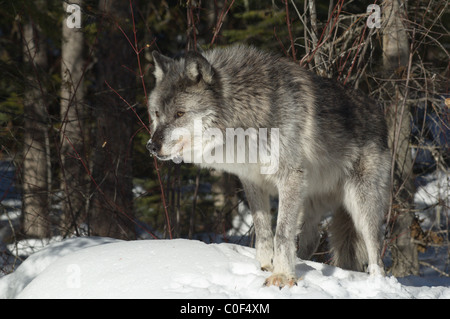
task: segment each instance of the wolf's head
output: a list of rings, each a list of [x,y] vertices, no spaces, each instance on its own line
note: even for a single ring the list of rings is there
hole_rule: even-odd
[[[150,127],[152,135],[147,144],[148,151],[159,159],[166,160],[177,158],[182,153],[193,152],[193,138],[196,133],[194,123],[201,122],[204,127],[213,126],[219,116],[220,107],[219,80],[217,72],[204,56],[195,52],[188,52],[184,59],[174,60],[153,51],[153,57],[155,65],[154,73],[156,80],[156,85],[149,98],[149,113],[152,121]]]

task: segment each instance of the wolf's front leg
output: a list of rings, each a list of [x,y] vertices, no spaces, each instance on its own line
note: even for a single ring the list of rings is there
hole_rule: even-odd
[[[296,285],[297,278],[295,274],[295,268],[296,248],[295,244],[298,216],[302,209],[302,177],[300,172],[293,172],[282,181],[279,185],[279,205],[276,232],[274,243],[273,275],[266,279],[265,286],[274,285],[280,287]]]
[[[273,236],[270,212],[270,199],[268,194],[262,187],[248,181],[242,179],[242,184],[251,210],[256,236],[255,244],[256,252],[256,258],[260,263],[262,269],[268,271],[272,271],[273,245]]]

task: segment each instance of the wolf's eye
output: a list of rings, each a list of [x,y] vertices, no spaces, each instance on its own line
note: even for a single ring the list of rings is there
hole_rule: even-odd
[[[156,117],[159,117],[159,112],[157,110],[155,113]]]
[[[177,113],[176,111],[175,118],[179,118],[183,116],[183,115],[186,113],[182,111],[178,111]]]

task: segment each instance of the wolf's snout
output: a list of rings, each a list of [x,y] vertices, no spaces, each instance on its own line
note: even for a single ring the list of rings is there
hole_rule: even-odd
[[[160,149],[161,148],[160,144],[157,143],[151,139],[147,142],[146,147],[152,155],[153,154],[157,154],[157,153]]]

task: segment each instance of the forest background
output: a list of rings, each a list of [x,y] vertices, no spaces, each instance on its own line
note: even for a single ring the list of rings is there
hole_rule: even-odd
[[[135,0],[19,1],[1,0],[0,5],[0,239],[3,249],[2,256],[13,255],[15,265],[25,258],[17,249],[7,249],[4,244],[16,244],[31,238],[45,239],[78,236],[105,236],[125,239],[148,238],[191,238],[211,242],[230,241],[252,246],[254,235],[240,182],[233,176],[185,164],[161,163],[150,157],[145,147],[148,136],[147,96],[154,85],[152,51],[157,50],[171,57],[180,57],[188,50],[206,50],[212,47],[243,43],[286,56],[305,68],[369,95],[383,107],[389,127],[389,142],[392,152],[392,198],[386,221],[383,254],[390,257],[389,271],[397,277],[419,273],[418,253],[438,247],[445,249],[446,267],[437,271],[448,276],[449,252],[449,142],[450,14],[448,1],[424,0],[412,1],[276,0],[266,1],[244,0],[163,0],[151,1]],[[416,201],[417,188],[436,180],[442,181],[433,201],[421,205]],[[327,263],[331,258],[327,246],[327,220],[322,223],[322,244],[313,258]],[[273,199],[273,216],[276,221],[276,199]],[[423,213],[432,221],[423,225]]]

